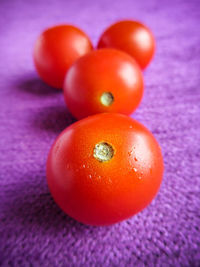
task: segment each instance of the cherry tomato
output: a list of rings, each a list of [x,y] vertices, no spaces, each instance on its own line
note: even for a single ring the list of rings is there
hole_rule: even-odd
[[[138,63],[143,70],[150,62],[153,56],[155,48],[155,41],[151,31],[144,25],[138,22],[134,21],[121,21],[112,25],[107,29],[105,31],[100,38],[98,44],[98,48],[105,48],[109,47],[119,49],[124,51],[131,55]]]
[[[47,179],[50,190],[53,197],[57,203],[68,215],[81,222],[92,225],[107,225],[115,223],[130,217],[140,211],[149,204],[156,194],[161,183],[163,172],[163,161],[161,151],[157,142],[153,136],[143,125],[129,117],[121,114],[105,113],[88,117],[75,123],[64,130],[55,141],[50,151],[47,162]]]
[[[134,59],[124,52],[113,49],[100,49],[87,54],[79,59],[72,65],[67,74],[64,84],[64,95],[67,106],[74,116],[79,119],[93,114],[106,112],[111,113],[118,113],[129,114],[133,112],[139,104],[142,98],[143,92],[143,79],[141,71]]]
[[[92,45],[89,39],[84,32],[77,28],[73,26],[69,25],[60,25],[48,29],[41,34],[37,40],[34,48],[34,52],[33,56],[35,65],[39,75],[47,84],[56,88],[62,88],[65,75],[67,71],[71,64],[81,56],[87,53],[92,50]]]

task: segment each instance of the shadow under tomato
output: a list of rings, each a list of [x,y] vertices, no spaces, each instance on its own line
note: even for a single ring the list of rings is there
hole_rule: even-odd
[[[58,206],[54,201],[50,194],[48,188],[43,185],[37,190],[34,185],[32,189],[30,186],[30,183],[25,182],[17,185],[15,189],[15,197],[13,197],[11,201],[10,198],[6,204],[4,215],[2,218],[2,223],[9,221],[14,221],[16,225],[16,229],[20,229],[21,227],[26,231],[29,229],[34,229],[36,232],[41,230],[46,232],[50,235],[55,235],[62,231],[63,238],[68,238],[68,233],[72,233],[69,236],[73,235],[73,237],[78,238],[82,236],[82,234],[87,234],[87,237],[91,235],[92,236],[101,231],[102,231],[102,227],[95,227],[87,225],[82,224],[65,214]],[[34,174],[31,180],[35,179]],[[45,180],[45,177],[41,178]]]
[[[4,218],[2,218],[2,223],[6,219],[7,221],[9,217],[18,225],[20,224],[28,228],[33,226],[37,228],[43,228],[48,231],[54,229],[58,232],[66,227],[74,227],[81,230],[84,226],[70,217],[65,214],[57,205],[52,198],[48,190],[41,192],[33,192],[33,190],[27,192],[28,184],[22,184],[18,186],[17,190],[22,192],[16,192],[16,196],[14,200],[10,201],[7,204],[6,210],[4,214]]]
[[[19,93],[23,94],[25,93],[34,94],[33,102],[36,101],[36,108],[32,108],[26,112],[30,112],[30,115],[27,116],[29,121],[36,130],[44,130],[59,133],[68,126],[76,121],[76,120],[71,114],[68,110],[64,102],[62,91],[49,86],[43,82],[43,81],[36,77],[32,74],[28,74],[23,77],[17,80],[15,83],[16,88],[21,91]]]
[[[46,107],[43,107],[34,112],[32,126],[42,130],[50,131],[55,133],[59,133],[63,130],[68,126],[75,122],[76,120],[69,112],[65,106],[61,104],[62,105],[54,105]]]
[[[27,75],[29,76],[22,77],[22,79],[21,80],[17,82],[17,88],[21,89],[20,90],[30,94],[38,95],[42,96],[40,95],[58,94],[62,94],[62,91],[63,90],[54,88],[48,85],[40,79],[40,78],[33,75]]]

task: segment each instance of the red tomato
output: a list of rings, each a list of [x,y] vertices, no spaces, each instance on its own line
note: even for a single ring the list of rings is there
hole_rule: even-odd
[[[144,25],[138,22],[134,21],[120,21],[110,26],[101,36],[98,44],[98,48],[105,48],[109,47],[119,49],[124,51],[131,55],[138,63],[143,70],[150,62],[153,56],[155,48],[155,41],[151,31]]]
[[[92,50],[92,45],[89,39],[84,32],[77,28],[73,26],[69,25],[60,25],[48,29],[41,34],[37,40],[34,49],[34,62],[39,75],[46,83],[56,88],[62,88],[65,75],[67,71],[71,64],[81,56],[87,53]]]
[[[105,113],[88,117],[75,123],[63,131],[59,136],[53,145],[48,156],[47,167],[47,179],[50,190],[53,197],[59,206],[70,216],[83,223],[94,225],[107,225],[115,223],[130,217],[147,206],[157,193],[162,179],[163,171],[163,161],[161,151],[157,142],[153,136],[143,125],[127,116],[119,114],[111,114]]]
[[[124,52],[113,49],[101,49],[92,52],[82,57],[73,64],[67,73],[64,85],[64,94],[66,103],[69,109],[74,116],[79,119],[93,114],[106,112],[111,113],[118,113],[129,114],[133,112],[139,104],[142,98],[143,92],[143,79],[141,71],[134,59]]]

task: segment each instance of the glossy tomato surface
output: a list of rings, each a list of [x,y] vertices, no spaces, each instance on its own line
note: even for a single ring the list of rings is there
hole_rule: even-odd
[[[105,31],[100,38],[98,44],[98,48],[108,48],[106,47],[116,48],[126,52],[132,56],[138,63],[142,69],[146,68],[146,67],[150,62],[154,54],[155,48],[155,41],[152,32],[144,25],[139,22],[133,21],[121,21],[112,25],[107,29]]]
[[[113,49],[101,49],[99,50],[93,51],[82,57],[73,64],[67,73],[64,84],[64,95],[67,106],[72,114],[78,119],[80,119],[90,115],[107,112],[110,113],[115,113],[130,114],[138,107],[143,95],[143,79],[141,71],[134,59],[124,52]]]
[[[160,186],[163,173],[163,161],[161,151],[157,142],[153,136],[143,125],[127,116],[119,114],[107,114],[102,114],[94,115],[77,122],[64,130],[56,140],[51,149],[48,157],[47,166],[47,179],[50,190],[53,197],[59,206],[70,216],[83,223],[94,225],[107,225],[115,223],[130,217],[140,211],[149,204],[156,194]]]
[[[69,25],[59,25],[48,29],[41,34],[37,40],[35,44],[33,56],[35,65],[39,75],[47,84],[56,88],[62,88],[65,75],[67,71],[71,64],[81,56],[87,53],[92,50],[92,45],[89,39],[84,32],[77,28],[73,26]]]

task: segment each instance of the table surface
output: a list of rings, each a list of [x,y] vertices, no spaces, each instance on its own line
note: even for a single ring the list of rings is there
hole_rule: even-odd
[[[56,0],[45,1],[1,0],[0,5],[0,162],[0,266],[200,266],[200,94],[200,2],[183,0],[164,1],[124,0],[106,1],[76,0],[72,1]],[[32,63],[32,53],[34,41],[43,29],[54,24],[65,23],[75,24],[88,33],[95,45],[99,36],[106,27],[117,20],[126,18],[135,19],[146,23],[154,32],[157,43],[157,50],[153,62],[145,72],[145,95],[139,108],[132,116],[148,127],[155,135],[162,147],[165,165],[164,179],[158,195],[146,209],[127,221],[108,227],[92,227],[83,225],[70,218],[61,211],[50,196],[45,177],[45,164],[48,151],[54,139],[63,129],[74,121],[64,104],[62,93],[49,87],[39,80]]]

